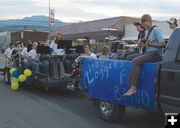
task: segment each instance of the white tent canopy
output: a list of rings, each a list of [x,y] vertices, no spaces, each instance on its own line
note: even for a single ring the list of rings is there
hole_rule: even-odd
[[[138,33],[135,26],[132,24],[126,24],[125,27],[125,34],[123,38],[121,39],[124,40],[137,40],[138,34]],[[161,29],[164,39],[168,39],[170,36],[173,30],[171,28],[170,30],[169,24],[165,21],[160,22],[156,21],[158,22],[153,22],[153,25],[156,25]],[[180,21],[178,21],[178,24],[180,24]]]
[[[123,38],[121,39],[124,40],[137,40],[138,34],[138,33],[135,26],[132,24],[125,24],[125,34]]]

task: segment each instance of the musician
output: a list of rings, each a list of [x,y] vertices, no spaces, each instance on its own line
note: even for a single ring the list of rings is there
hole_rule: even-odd
[[[133,61],[132,65],[131,70],[128,83],[129,82],[131,86],[131,88],[123,95],[126,96],[130,96],[135,93],[136,93],[138,84],[139,84],[140,75],[141,71],[141,65],[145,63],[146,62],[156,62],[161,61],[162,57],[161,55],[162,53],[162,48],[165,48],[166,45],[163,38],[161,30],[159,28],[152,25],[152,19],[150,15],[146,14],[141,17],[141,21],[142,25],[146,28],[147,32],[146,33],[145,39],[140,42],[140,44],[145,46],[144,52],[140,53],[135,53],[137,54],[130,55],[128,59]]]
[[[30,40],[26,43],[25,43],[21,53],[22,57],[22,61],[25,67],[28,66],[29,51],[32,49],[32,42]]]
[[[50,47],[51,49],[52,47],[53,53],[52,51],[53,58],[52,58],[50,63],[51,67],[50,65],[51,69],[50,69],[52,72],[52,76],[56,78],[60,78],[64,77],[65,74],[63,62],[63,57],[65,53],[64,49],[62,46],[61,48],[57,46],[61,46],[61,43],[63,39],[63,37],[62,33],[57,33],[57,34],[54,40],[51,42]]]
[[[6,63],[10,61],[11,60],[11,56],[14,48],[14,44],[12,43],[10,43],[9,46],[10,47],[6,49],[4,53],[5,58],[7,59]]]
[[[11,58],[13,59],[14,65],[12,66],[19,67],[21,63],[21,55],[22,47],[22,43],[19,41],[18,40],[15,44],[15,47],[12,52]]]
[[[40,66],[39,58],[39,54],[37,52],[37,48],[38,44],[39,43],[35,42],[32,44],[32,48],[29,52],[28,55],[29,55],[28,59],[29,61],[29,65],[32,66],[33,66],[33,70],[36,72],[39,72],[39,64]]]
[[[136,47],[134,51],[129,52],[128,50],[128,52],[126,51],[121,57],[121,59],[127,59],[129,55],[136,54],[134,53],[139,53],[140,42],[142,38],[143,39],[145,36],[145,28],[139,23],[141,22],[135,22],[133,23],[136,28],[137,32],[138,30],[138,35],[137,42],[138,46]]]
[[[46,41],[41,43],[39,47],[39,50],[41,50],[36,52],[40,53],[40,63],[41,61],[40,66],[41,68],[39,69],[42,69],[41,72],[49,76],[50,70],[49,72],[50,68],[49,70],[50,62],[51,50],[49,42],[49,40]]]

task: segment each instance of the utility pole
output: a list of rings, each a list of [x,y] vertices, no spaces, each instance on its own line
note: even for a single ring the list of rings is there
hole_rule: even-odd
[[[50,41],[51,31],[51,26],[50,19],[51,21],[50,16],[50,0],[49,1],[49,39]]]

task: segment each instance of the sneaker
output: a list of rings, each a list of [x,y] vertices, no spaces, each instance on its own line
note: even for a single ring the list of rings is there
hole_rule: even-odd
[[[67,85],[67,89],[71,90],[72,91],[76,90],[75,89],[74,85],[72,83],[71,85]]]

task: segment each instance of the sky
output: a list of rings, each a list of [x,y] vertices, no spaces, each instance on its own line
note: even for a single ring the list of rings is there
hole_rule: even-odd
[[[154,20],[167,20],[171,17],[175,17],[180,20],[180,0],[50,0],[50,7],[55,10],[55,18],[60,20],[64,22],[73,22],[88,21],[107,18],[122,16],[140,17],[144,14],[150,14]],[[29,16],[36,15],[49,15],[49,0],[0,0],[0,13],[1,11],[0,19],[18,19]]]

